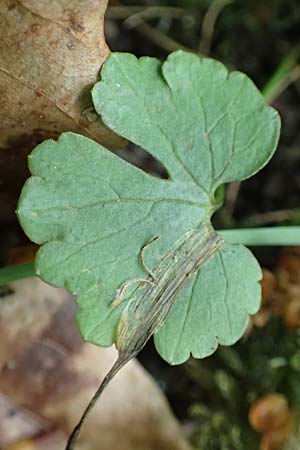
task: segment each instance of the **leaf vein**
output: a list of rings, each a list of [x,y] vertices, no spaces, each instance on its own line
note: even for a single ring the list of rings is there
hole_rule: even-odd
[[[225,281],[225,288],[224,292],[223,301],[225,307],[227,323],[228,323],[228,327],[231,338],[232,336],[232,327],[230,317],[229,307],[227,298],[229,289],[229,282],[223,258],[221,252],[219,253],[219,257],[223,273]]]

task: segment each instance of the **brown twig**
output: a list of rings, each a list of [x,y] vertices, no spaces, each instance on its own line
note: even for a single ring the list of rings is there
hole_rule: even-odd
[[[180,18],[194,14],[187,9],[175,7],[157,6],[150,7],[130,6],[117,5],[108,8],[106,15],[107,18],[112,19],[124,19],[124,26],[130,29],[135,28],[138,32],[158,46],[169,52],[170,52],[180,49],[190,52],[195,52],[157,29],[149,25],[146,21],[151,19],[164,17],[166,16],[176,18]]]
[[[198,50],[200,54],[201,53],[206,55],[210,53],[211,45],[216,22],[220,14],[225,7],[233,2],[235,0],[214,0],[211,4],[206,13],[203,19],[202,25],[201,36]]]
[[[224,204],[226,209],[227,215],[231,218],[233,215],[237,199],[240,189],[241,182],[233,182],[229,184],[225,194],[225,199]]]
[[[113,20],[125,20],[129,18],[137,16],[142,19],[151,19],[165,17],[179,18],[192,14],[189,11],[182,8],[172,7],[152,6],[154,7],[128,6],[123,6],[112,6],[108,8],[106,14],[106,18]]]
[[[243,221],[244,224],[247,224],[247,226],[261,226],[266,225],[272,223],[279,223],[288,220],[294,219],[297,214],[300,213],[299,209],[294,209],[288,210],[280,210],[261,213],[250,216]]]
[[[168,52],[171,52],[180,49],[189,52],[196,53],[191,49],[183,45],[172,38],[163,33],[159,30],[149,25],[141,19],[139,19],[139,23],[135,25],[136,30],[140,33],[145,37],[154,43]]]

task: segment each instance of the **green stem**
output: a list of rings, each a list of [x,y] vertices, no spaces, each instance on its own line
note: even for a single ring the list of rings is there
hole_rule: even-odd
[[[267,103],[270,104],[294,81],[299,78],[299,67],[297,63],[299,52],[299,48],[294,48],[286,55],[279,65],[263,89],[262,93]]]
[[[260,228],[238,229],[218,230],[219,234],[224,238],[226,242],[233,243],[237,243],[252,246],[279,246],[300,245],[300,226],[289,226],[287,227],[270,227]]]
[[[15,265],[11,266],[7,266],[0,269],[0,286],[21,279],[35,276],[36,274],[34,263],[27,263],[23,264]]]

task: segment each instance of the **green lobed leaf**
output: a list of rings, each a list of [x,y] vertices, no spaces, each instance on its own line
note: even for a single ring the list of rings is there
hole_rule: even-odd
[[[102,80],[93,88],[93,100],[97,111],[108,126],[121,135],[143,147],[164,165],[170,176],[169,180],[158,179],[136,168],[87,138],[71,133],[64,133],[57,142],[47,141],[39,145],[28,158],[32,176],[26,183],[19,202],[18,215],[24,230],[33,241],[42,244],[36,263],[38,274],[52,285],[64,286],[78,297],[78,325],[84,338],[99,345],[110,345],[116,340],[115,331],[123,309],[135,287],[129,289],[125,299],[116,309],[111,306],[118,289],[125,281],[145,276],[138,257],[142,246],[156,236],[161,236],[146,252],[146,262],[149,267],[154,267],[184,233],[209,221],[217,204],[214,197],[217,188],[225,182],[241,180],[254,174],[269,160],[276,148],[280,125],[278,114],[271,108],[265,106],[262,96],[250,80],[238,71],[229,74],[221,63],[179,51],[171,54],[164,64],[153,58],[136,59],[133,55],[116,53],[108,58],[102,70]],[[225,246],[219,253],[205,264],[177,300],[165,323],[156,336],[156,346],[163,357],[172,363],[184,362],[191,353],[198,358],[212,353],[218,343],[231,344],[240,337],[246,326],[248,314],[257,311],[260,296],[258,282],[260,274],[256,261],[249,251],[242,247]],[[181,339],[177,340],[176,330],[180,330]]]
[[[158,234],[161,238],[152,247],[147,258],[148,264],[153,265],[186,230],[196,227],[207,216],[208,202],[194,186],[157,179],[136,168],[89,139],[72,133],[64,133],[58,141],[47,141],[39,145],[29,157],[29,167],[33,176],[27,182],[23,190],[18,209],[18,214],[23,227],[33,241],[43,245],[38,253],[36,262],[37,272],[44,280],[56,286],[64,286],[78,297],[79,310],[78,321],[83,335],[87,340],[103,345],[110,345],[113,341],[114,329],[124,303],[112,311],[111,303],[119,286],[128,279],[145,276],[139,262],[139,253],[143,244]]]
[[[276,148],[280,126],[279,116],[274,109],[265,105],[264,99],[253,83],[246,75],[239,72],[228,73],[224,65],[217,61],[176,50],[163,64],[156,59],[147,57],[136,59],[133,55],[116,53],[111,55],[102,70],[102,81],[96,84],[93,90],[93,100],[96,109],[106,124],[113,130],[144,148],[163,163],[172,179],[195,183],[211,198],[217,187],[223,183],[245,179],[260,170],[272,156]]]

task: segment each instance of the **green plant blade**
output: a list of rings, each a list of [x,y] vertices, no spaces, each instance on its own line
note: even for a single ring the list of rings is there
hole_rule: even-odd
[[[0,270],[0,286],[2,286],[20,279],[36,276],[35,268],[33,263],[22,263],[24,264],[20,264],[11,266],[1,267]]]
[[[279,132],[279,117],[273,109],[264,105],[262,96],[246,76],[236,72],[230,75],[222,64],[182,52],[174,52],[164,64],[152,58],[137,59],[129,54],[111,54],[103,68],[101,81],[93,88],[93,98],[96,109],[106,124],[121,135],[142,146],[163,164],[170,175],[170,180],[162,180],[149,175],[117,157],[98,144],[84,137],[70,133],[63,134],[57,142],[47,141],[38,146],[31,155],[29,163],[32,176],[25,185],[18,205],[18,216],[25,231],[32,240],[42,245],[37,257],[36,266],[38,275],[55,286],[64,286],[77,296],[78,308],[77,322],[84,339],[99,345],[109,345],[115,342],[117,326],[125,306],[140,285],[132,280],[148,277],[140,261],[141,250],[146,243],[159,236],[145,254],[147,266],[152,270],[188,231],[210,223],[210,218],[217,206],[215,191],[223,182],[243,179],[258,171],[268,160],[275,150]],[[184,335],[182,347],[174,353],[174,360],[168,351],[168,340],[159,339],[159,351],[172,363],[186,359],[190,353],[205,355],[211,351],[211,339],[201,339],[201,351],[194,352],[193,345]],[[222,342],[231,342],[240,336],[247,323],[245,310],[238,309],[229,289],[228,306],[236,316],[237,327],[233,336],[228,331]],[[242,284],[244,298],[254,294],[247,312],[255,311],[258,302],[257,276]],[[179,292],[165,329],[170,330],[170,321],[183,302],[193,303],[193,299],[186,296],[192,284],[183,292]],[[116,307],[114,302],[124,282],[130,284],[123,301]],[[188,326],[196,336],[199,331],[199,323],[188,320]],[[211,288],[201,283],[201,292]],[[218,266],[212,266],[218,279]],[[203,302],[203,308],[210,309],[209,303]],[[162,328],[161,333],[170,334]]]
[[[229,243],[240,243],[249,246],[298,246],[300,243],[300,226],[275,226],[269,227],[253,228],[218,230],[221,236]]]

